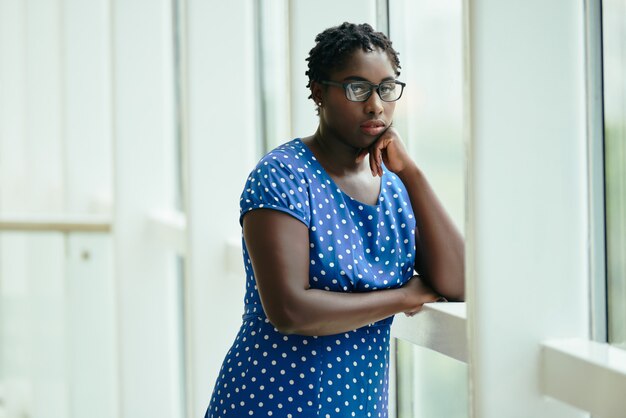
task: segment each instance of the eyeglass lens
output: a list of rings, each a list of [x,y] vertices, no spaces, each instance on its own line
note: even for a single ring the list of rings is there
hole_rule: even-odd
[[[367,82],[351,82],[346,85],[346,94],[348,99],[352,101],[366,101],[371,95],[375,85]],[[378,91],[380,96],[383,101],[393,101],[398,100],[403,90],[403,86],[392,81],[381,83],[378,87]]]

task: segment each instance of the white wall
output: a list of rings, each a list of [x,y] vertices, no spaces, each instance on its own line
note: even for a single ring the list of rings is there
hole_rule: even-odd
[[[539,383],[539,344],[544,338],[589,337],[587,186],[583,17],[583,3],[566,0],[544,1],[518,1],[477,0],[466,3],[469,28],[469,51],[470,123],[468,200],[468,314],[471,358],[470,365],[472,416],[481,418],[578,417],[585,415],[564,405],[541,397]]]

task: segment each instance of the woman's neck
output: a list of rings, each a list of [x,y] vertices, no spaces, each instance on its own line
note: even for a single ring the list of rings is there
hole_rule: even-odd
[[[338,175],[344,175],[355,174],[368,169],[368,164],[366,160],[366,155],[360,155],[361,150],[350,146],[334,137],[329,133],[325,132],[324,128],[319,126],[315,134],[302,140],[307,144],[323,167],[329,172]]]

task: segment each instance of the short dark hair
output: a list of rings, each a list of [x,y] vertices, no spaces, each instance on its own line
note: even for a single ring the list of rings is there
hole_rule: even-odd
[[[312,83],[328,79],[330,72],[341,68],[352,53],[359,48],[366,52],[370,52],[377,48],[386,53],[394,69],[396,76],[400,75],[400,64],[397,51],[392,47],[392,43],[384,33],[375,31],[368,23],[356,24],[345,22],[341,25],[329,28],[317,35],[315,39],[316,45],[310,50],[308,58],[308,69],[305,73],[309,79],[307,88],[311,87]]]

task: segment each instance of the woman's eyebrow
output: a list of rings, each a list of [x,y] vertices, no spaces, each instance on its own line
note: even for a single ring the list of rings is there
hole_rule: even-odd
[[[373,83],[369,80],[360,76],[352,75],[353,76],[348,76],[343,79],[343,81],[351,81],[349,80],[358,81],[365,81],[369,82],[373,84],[377,84],[375,83]],[[391,76],[389,76],[382,79],[381,82],[395,80],[395,77]]]

